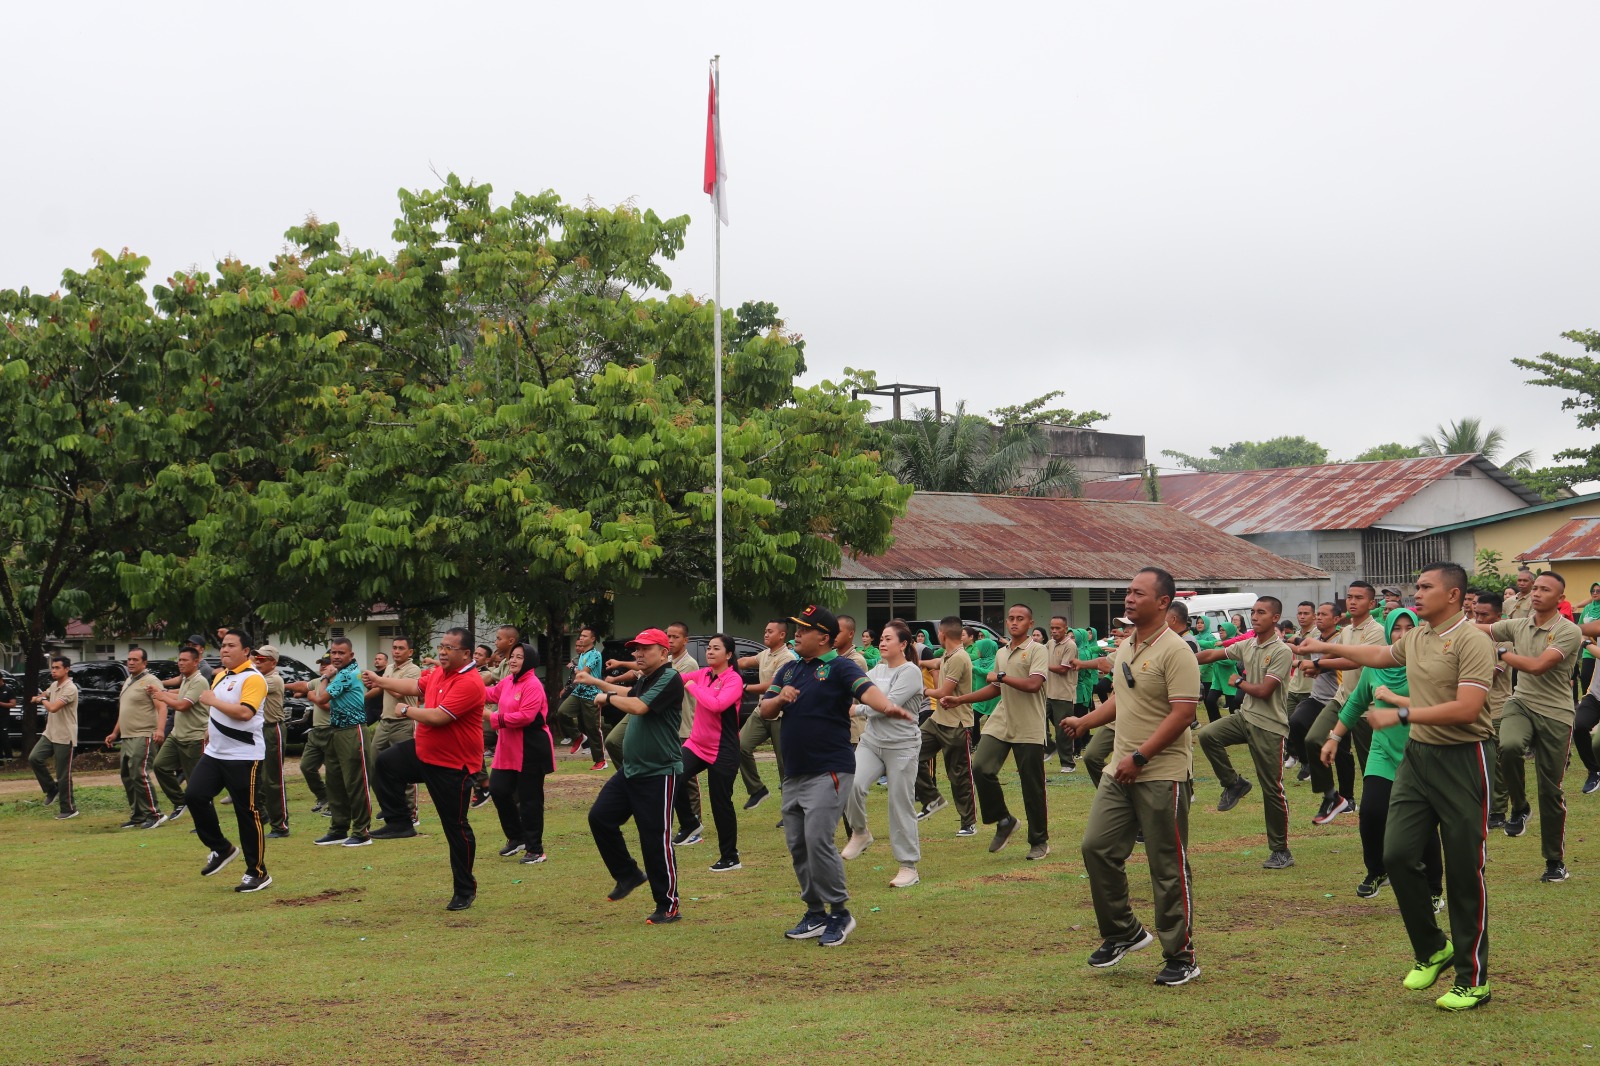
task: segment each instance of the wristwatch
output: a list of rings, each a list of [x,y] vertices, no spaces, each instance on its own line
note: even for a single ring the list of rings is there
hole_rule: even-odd
[[[1137,766],[1142,767],[1146,766],[1150,761],[1139,749],[1135,749],[1132,753],[1131,757]]]
[[[1400,724],[1409,724],[1410,707],[1398,707],[1397,714]]]
[[[995,679],[996,683],[1003,683],[1007,675],[1004,671],[996,672],[996,677]]]

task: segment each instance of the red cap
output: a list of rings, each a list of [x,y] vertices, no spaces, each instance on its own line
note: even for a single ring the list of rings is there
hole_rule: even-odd
[[[626,647],[630,650],[638,646],[653,645],[665,648],[669,648],[669,641],[664,631],[658,628],[649,628],[641,632],[632,640],[627,643]]]

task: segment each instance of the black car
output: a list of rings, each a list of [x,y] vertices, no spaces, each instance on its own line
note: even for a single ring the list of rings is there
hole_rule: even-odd
[[[286,693],[284,702],[285,720],[285,743],[302,743],[311,726],[313,705],[307,698]],[[280,654],[277,665],[277,672],[286,684],[293,682],[311,682],[320,676],[319,671],[292,657]],[[214,675],[221,667],[221,661],[214,653],[203,658],[203,668],[208,675]]]
[[[686,651],[701,667],[706,664],[706,650],[711,634],[692,635],[687,639]],[[602,646],[603,661],[615,660],[631,661],[631,654],[627,649],[626,640],[606,640]],[[764,645],[757,641],[735,637],[736,657],[740,659],[757,655],[764,650]],[[740,705],[740,718],[742,722],[753,712],[760,695],[746,690]],[[747,686],[757,684],[759,680],[758,672],[754,666],[740,670]],[[623,673],[624,669],[619,668],[605,671],[608,676]],[[565,664],[561,666],[565,678]]]

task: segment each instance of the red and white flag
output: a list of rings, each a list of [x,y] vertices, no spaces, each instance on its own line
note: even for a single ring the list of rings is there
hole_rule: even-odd
[[[720,117],[718,72],[713,68],[710,77],[705,155],[704,190],[711,198],[719,222],[725,226],[728,222],[726,187],[728,175],[720,127]]]

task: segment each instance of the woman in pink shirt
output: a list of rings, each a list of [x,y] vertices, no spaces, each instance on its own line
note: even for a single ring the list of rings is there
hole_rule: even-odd
[[[737,840],[737,822],[732,796],[739,765],[739,708],[745,681],[734,664],[735,648],[732,638],[719,633],[709,638],[706,654],[707,666],[683,676],[686,690],[694,699],[696,706],[690,734],[682,747],[683,781],[690,781],[703,770],[707,772],[713,819],[717,832],[720,858],[708,868],[715,873],[741,869]],[[686,790],[680,782],[674,802],[680,825],[694,825],[695,817],[689,805]]]
[[[549,729],[546,692],[535,668],[538,664],[537,652],[526,642],[514,646],[508,660],[509,674],[486,692],[486,701],[497,709],[484,711],[485,723],[499,733],[490,773],[489,790],[508,844],[498,852],[504,858],[523,852],[522,863],[538,863],[546,860],[542,842],[544,818],[544,778],[555,769],[555,741]]]

